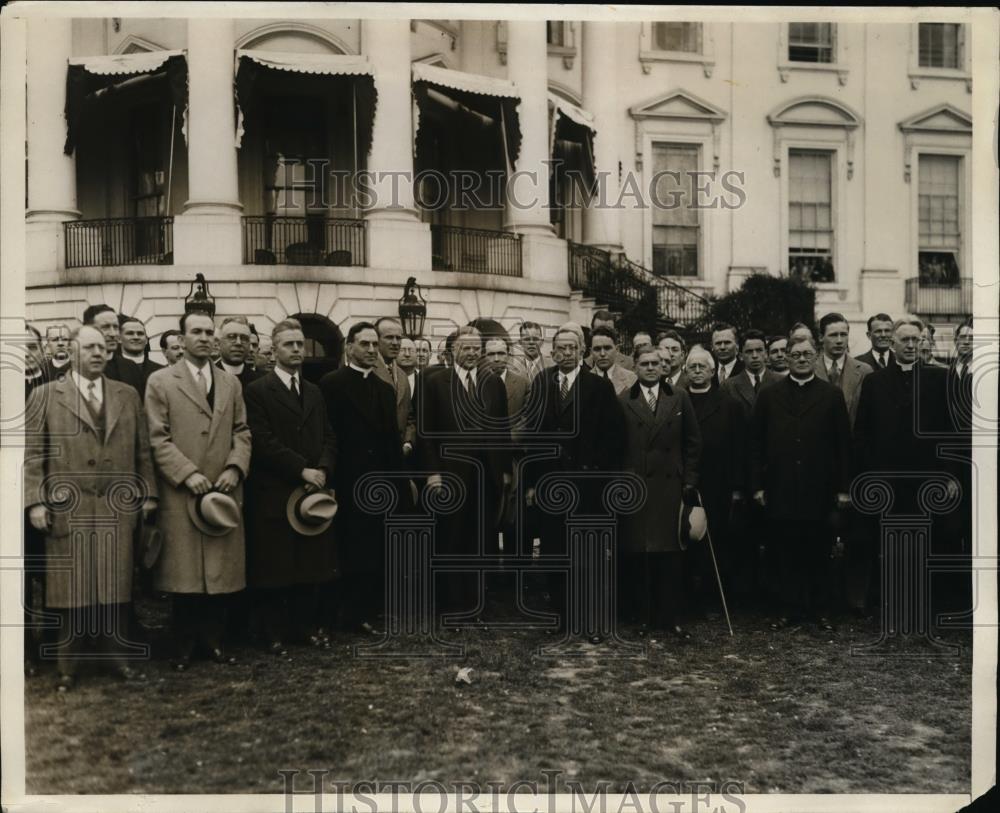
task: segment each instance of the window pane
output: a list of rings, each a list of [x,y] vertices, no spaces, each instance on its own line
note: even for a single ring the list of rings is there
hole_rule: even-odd
[[[834,281],[832,209],[832,153],[822,151],[790,150],[789,158],[789,273],[812,281],[825,282]]]
[[[795,62],[824,63],[833,63],[833,49],[834,23],[789,23],[789,45],[788,60]]]
[[[959,204],[961,159],[957,156],[923,154],[919,158],[918,204],[919,242],[919,274],[922,285],[957,285],[959,276],[961,241],[961,217]]]
[[[675,276],[698,276],[698,249],[700,238],[699,210],[691,207],[695,203],[694,190],[697,180],[693,173],[698,169],[698,147],[690,145],[653,144],[653,169],[657,174],[656,189],[657,197],[653,210],[653,270],[655,274]]]
[[[963,61],[960,51],[960,24],[946,23],[920,23],[919,28],[919,66],[924,67],[949,68],[960,68]]]
[[[564,46],[564,23],[560,21],[547,21],[546,26],[547,44],[551,45],[560,46]]]
[[[679,23],[662,22],[652,24],[654,31],[654,46],[657,50],[696,53],[701,53],[701,23]]]

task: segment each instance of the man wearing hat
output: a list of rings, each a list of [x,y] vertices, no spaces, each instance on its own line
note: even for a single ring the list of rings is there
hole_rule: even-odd
[[[336,530],[344,584],[342,600],[344,626],[352,631],[375,632],[376,616],[384,610],[384,521],[381,515],[368,513],[355,503],[354,487],[359,480],[369,473],[401,471],[403,463],[397,420],[395,391],[392,386],[379,378],[375,371],[379,352],[379,335],[373,323],[361,321],[351,326],[346,337],[346,365],[323,376],[320,387],[337,442],[337,462],[331,477],[340,504],[336,520]]]
[[[58,689],[64,692],[73,686],[86,631],[96,630],[106,657],[120,677],[130,680],[135,674],[125,663],[123,644],[128,641],[129,606],[132,599],[133,535],[139,517],[155,510],[157,493],[146,426],[138,395],[129,385],[106,378],[107,348],[100,330],[85,325],[71,335],[70,374],[32,392],[27,406],[24,500],[31,528],[45,536],[45,552],[48,558],[45,591],[46,606],[58,612],[62,621],[57,648]]]
[[[276,364],[275,369],[247,385],[244,394],[253,444],[253,465],[247,486],[248,502],[247,576],[249,586],[259,592],[260,630],[272,654],[284,654],[284,640],[294,640],[329,646],[321,594],[336,574],[336,551],[330,527],[337,506],[334,495],[325,490],[334,465],[335,439],[319,387],[301,378],[305,341],[300,322],[288,318],[275,325],[271,332]]]
[[[624,518],[620,543],[621,604],[625,618],[683,637],[690,637],[678,623],[682,592],[683,554],[687,540],[681,540],[678,520],[682,499],[690,505],[695,504],[701,446],[699,423],[688,395],[684,390],[671,386],[665,377],[658,349],[651,344],[638,347],[634,352],[635,369],[638,381],[618,397],[624,411],[626,432],[622,468],[643,478],[647,489],[647,499],[637,512]]]
[[[227,597],[245,588],[245,547],[241,508],[243,500],[242,483],[248,473],[252,442],[238,379],[210,364],[214,326],[211,316],[198,311],[186,313],[180,321],[185,357],[171,366],[153,373],[147,383],[145,404],[161,499],[159,519],[164,542],[154,578],[156,589],[174,594],[174,620],[178,649],[177,670],[186,670],[197,643],[217,663],[235,662],[223,653],[223,633],[226,621]]]

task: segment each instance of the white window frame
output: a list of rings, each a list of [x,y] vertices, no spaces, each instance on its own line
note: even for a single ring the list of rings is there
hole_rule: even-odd
[[[639,54],[639,60],[644,74],[651,74],[653,63],[668,63],[701,65],[705,78],[711,78],[715,67],[715,54],[713,32],[713,25],[705,22],[697,22],[701,27],[701,37],[702,49],[700,54],[681,51],[664,51],[656,48],[653,33],[653,22],[675,22],[668,20],[641,22]],[[693,21],[676,21],[680,22],[695,22]]]
[[[843,24],[833,23],[833,61],[829,63],[792,62],[789,58],[790,35],[789,22],[779,23],[778,52],[777,70],[782,83],[787,83],[792,72],[821,73],[837,74],[839,86],[847,85],[849,71],[849,60],[848,49]]]
[[[920,38],[919,29],[920,23],[911,23],[910,28],[910,43],[908,76],[912,90],[917,90],[923,80],[943,80],[957,82],[965,82],[966,92],[971,93],[972,86],[970,34],[966,23],[959,23],[959,36],[960,58],[961,64],[959,68],[944,68],[924,67],[919,64],[919,42]],[[949,22],[949,21],[931,21],[926,22]]]
[[[971,224],[968,216],[972,203],[969,170],[971,155],[971,148],[952,145],[926,143],[913,146],[912,179],[910,183],[910,263],[909,267],[914,273],[906,274],[906,278],[919,277],[919,260],[920,246],[919,223],[919,161],[921,155],[954,156],[960,158],[959,173],[959,221],[961,232],[961,240],[959,250],[959,279],[971,277]]]
[[[850,220],[842,203],[846,198],[846,184],[848,177],[847,145],[843,139],[825,139],[787,134],[781,140],[779,200],[779,271],[782,276],[789,276],[788,260],[790,243],[789,234],[790,223],[789,212],[790,197],[789,170],[789,153],[793,150],[824,151],[831,153],[831,224],[833,232],[832,247],[832,261],[834,269],[834,280],[830,282],[818,282],[813,285],[820,290],[845,290],[847,286],[847,275],[841,263],[843,246],[847,246],[854,237],[849,228]]]

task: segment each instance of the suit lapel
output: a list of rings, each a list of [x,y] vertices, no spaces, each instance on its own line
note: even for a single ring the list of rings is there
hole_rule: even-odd
[[[747,375],[743,372],[734,376],[734,386],[738,393],[741,399],[745,401],[747,405],[753,407],[755,393]]]
[[[661,380],[656,412],[653,423],[653,430],[652,434],[655,435],[665,423],[669,422],[679,402],[678,396],[672,392],[668,394],[666,390],[666,386]]]
[[[109,387],[109,381],[104,378],[103,387],[104,397],[105,421],[106,427],[105,434],[105,438],[109,438],[122,412],[122,400],[116,391],[112,398],[112,390],[113,384]]]
[[[275,372],[271,371],[268,375],[268,385],[276,401],[293,413],[299,418],[303,413],[302,406],[298,400],[285,385]]]
[[[97,427],[91,414],[84,401],[84,396],[72,381],[68,375],[56,385],[62,401],[68,410],[89,426],[97,434]],[[106,400],[108,391],[105,386],[104,392]]]
[[[181,360],[172,366],[173,375],[178,381],[178,386],[181,392],[199,407],[207,415],[211,418],[213,413],[209,406],[206,394],[194,379],[185,360]]]

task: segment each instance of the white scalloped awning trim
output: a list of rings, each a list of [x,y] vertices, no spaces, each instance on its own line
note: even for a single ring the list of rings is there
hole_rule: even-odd
[[[248,58],[262,66],[273,69],[306,74],[327,75],[373,75],[373,66],[365,56],[322,54],[313,54],[241,49],[236,52],[236,70],[238,70],[240,58]]]
[[[81,66],[89,73],[96,75],[107,76],[149,73],[157,70],[169,59],[176,56],[185,56],[184,50],[172,50],[126,54],[70,58],[67,64]]]
[[[412,77],[414,82],[423,81],[439,86],[476,94],[518,99],[521,98],[514,83],[507,80],[452,70],[423,63],[413,63],[412,68]]]
[[[556,115],[562,114],[577,124],[586,128],[596,133],[596,128],[592,114],[550,92],[548,94],[549,102],[553,105]]]

